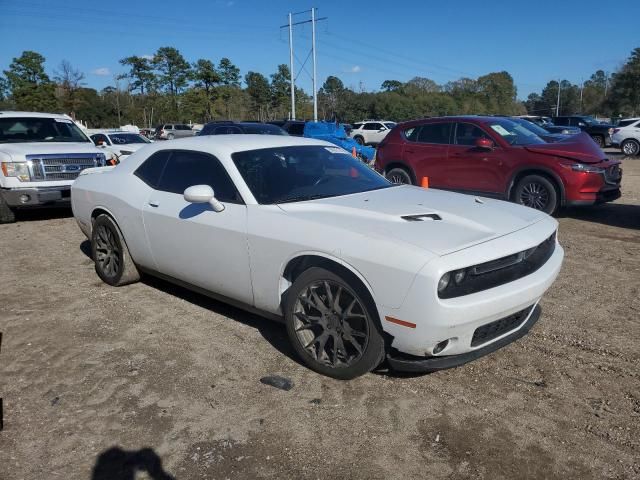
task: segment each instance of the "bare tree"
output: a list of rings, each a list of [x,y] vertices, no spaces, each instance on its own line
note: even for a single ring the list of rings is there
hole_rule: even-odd
[[[79,105],[79,101],[77,93],[80,88],[85,85],[84,81],[85,75],[79,70],[74,68],[69,61],[63,60],[60,64],[58,70],[54,71],[54,79],[58,85],[58,89],[62,108],[73,117],[75,111]]]

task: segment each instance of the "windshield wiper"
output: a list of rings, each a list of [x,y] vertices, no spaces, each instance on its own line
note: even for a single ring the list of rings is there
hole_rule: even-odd
[[[287,197],[285,197],[272,203],[276,204],[289,203],[302,201],[306,201],[324,198],[330,197],[331,195],[313,194],[315,195],[298,195]]]

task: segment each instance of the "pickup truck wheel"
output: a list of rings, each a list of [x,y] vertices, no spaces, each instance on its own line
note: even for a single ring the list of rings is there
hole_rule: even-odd
[[[385,344],[381,331],[375,306],[363,286],[349,282],[332,272],[321,268],[313,267],[302,273],[294,282],[286,296],[285,305],[285,316],[288,335],[296,352],[303,362],[313,370],[330,377],[343,380],[351,379],[371,371],[381,363],[385,354]]]
[[[355,141],[360,145],[364,145],[365,142],[363,137],[359,135],[356,135],[354,138]]]
[[[605,141],[603,136],[599,135],[592,135],[591,137],[601,149],[605,147]]]
[[[405,184],[412,185],[413,183],[412,178],[408,171],[404,168],[400,167],[395,167],[388,171],[385,175],[387,179],[393,183],[398,184]]]
[[[8,205],[4,199],[0,195],[0,224],[11,223],[15,222],[15,213],[13,209]]]
[[[640,143],[636,140],[632,139],[628,139],[623,141],[621,145],[621,149],[624,154],[628,156],[634,156],[640,154]]]
[[[542,175],[528,175],[521,179],[516,186],[513,196],[513,200],[517,203],[539,210],[551,215],[555,212],[558,206],[558,194],[556,188],[550,180],[543,176]]]
[[[106,283],[112,286],[120,286],[136,282],[140,279],[140,275],[130,255],[126,244],[118,227],[112,218],[105,214],[97,216],[93,226],[91,244],[92,256],[94,260],[96,273]]]

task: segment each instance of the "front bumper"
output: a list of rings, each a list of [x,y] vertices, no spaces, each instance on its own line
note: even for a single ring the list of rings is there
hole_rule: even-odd
[[[415,373],[427,373],[457,367],[491,353],[525,336],[540,317],[541,311],[540,306],[536,304],[531,310],[527,318],[521,326],[514,331],[496,341],[478,349],[463,354],[455,355],[437,356],[424,358],[407,355],[390,354],[387,358],[388,365],[395,371]]]
[[[65,186],[45,187],[30,187],[11,189],[0,189],[0,194],[4,200],[10,207],[19,208],[23,208],[45,206],[65,206],[70,204],[71,190],[70,184]]]
[[[584,199],[566,200],[565,205],[568,206],[589,206],[613,201],[621,197],[621,191],[619,187],[617,188],[604,189],[594,194],[589,195],[591,198]]]

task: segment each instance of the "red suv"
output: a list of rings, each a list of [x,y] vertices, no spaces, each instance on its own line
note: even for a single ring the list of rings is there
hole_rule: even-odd
[[[393,182],[420,185],[426,176],[431,187],[505,199],[550,213],[565,205],[588,205],[615,200],[620,197],[621,168],[620,161],[607,159],[604,153],[586,133],[574,135],[560,142],[548,143],[524,127],[504,117],[462,116],[423,119],[399,124],[385,138],[378,148],[375,165],[377,170]]]

